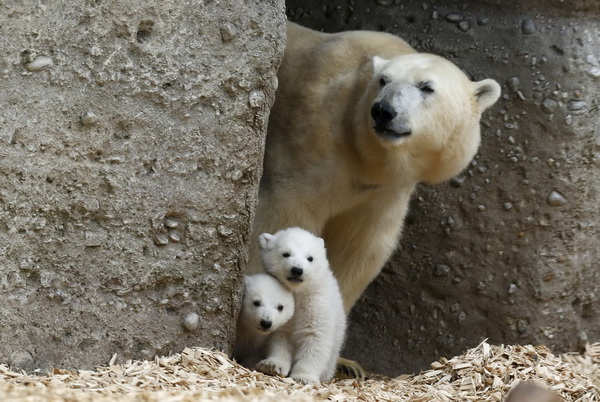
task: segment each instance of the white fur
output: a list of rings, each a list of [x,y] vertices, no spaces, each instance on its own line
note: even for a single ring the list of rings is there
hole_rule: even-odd
[[[281,332],[268,341],[268,357],[258,364],[257,368],[270,374],[287,375],[300,382],[311,383],[330,380],[334,375],[336,363],[344,341],[346,325],[346,317],[338,284],[330,269],[323,240],[300,228],[290,228],[278,232],[273,235],[264,232],[259,238],[262,260],[266,271],[277,278],[294,294],[296,306],[294,316]]]
[[[241,364],[250,368],[265,357],[264,345],[268,337],[288,322],[293,315],[295,302],[292,293],[287,289],[275,278],[267,274],[258,274],[250,276],[245,276],[245,287],[242,308],[239,314],[233,356]],[[264,327],[270,322],[271,327]]]

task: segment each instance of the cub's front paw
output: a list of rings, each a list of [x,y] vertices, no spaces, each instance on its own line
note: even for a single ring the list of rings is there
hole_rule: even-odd
[[[317,376],[305,373],[296,373],[292,372],[289,376],[297,382],[298,382],[306,384],[317,383],[321,382],[320,381],[319,377]]]
[[[264,359],[256,364],[255,369],[266,374],[271,375],[276,375],[284,377],[288,375],[290,368],[285,363],[279,362],[273,359]]]

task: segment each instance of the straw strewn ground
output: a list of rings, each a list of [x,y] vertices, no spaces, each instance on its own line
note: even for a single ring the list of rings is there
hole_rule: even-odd
[[[600,401],[600,343],[589,345],[584,354],[569,354],[557,357],[544,346],[493,346],[483,342],[479,346],[449,360],[444,358],[432,364],[432,368],[417,375],[408,375],[390,379],[368,379],[362,382],[351,380],[335,380],[329,383],[316,385],[301,385],[288,378],[271,377],[247,369],[228,359],[225,354],[200,348],[189,348],[173,356],[156,358],[152,361],[129,361],[123,365],[114,364],[115,356],[107,367],[101,367],[94,371],[71,372],[57,369],[51,374],[38,376],[12,371],[5,365],[0,365],[0,401],[167,401],[229,400],[262,401],[305,401],[329,399],[335,401],[502,401],[513,387],[522,382],[532,382],[547,388],[566,401]]]

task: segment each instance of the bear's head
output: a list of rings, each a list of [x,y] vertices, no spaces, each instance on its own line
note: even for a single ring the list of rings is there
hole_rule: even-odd
[[[466,167],[475,154],[480,142],[480,131],[479,122],[482,112],[494,104],[500,96],[500,87],[492,78],[473,83],[457,66],[447,60],[433,54],[415,53],[402,55],[389,60],[377,56],[373,58],[373,75],[368,89],[370,105],[368,109],[371,131],[380,145],[396,152],[401,157],[410,159],[402,163],[403,169],[410,165],[418,180],[434,183],[449,179]]]
[[[328,269],[328,264],[325,247],[324,240],[301,228],[288,228],[273,234],[264,233],[260,235],[259,240],[261,256],[266,272],[280,280],[288,289],[295,290],[299,288],[312,288],[314,283],[318,283],[323,269]]]
[[[258,274],[250,276],[245,276],[245,286],[242,307],[239,320],[243,322],[248,327],[256,329],[260,333],[267,334],[279,328],[290,320],[294,312],[294,298],[291,292],[282,285],[278,280],[267,274]]]

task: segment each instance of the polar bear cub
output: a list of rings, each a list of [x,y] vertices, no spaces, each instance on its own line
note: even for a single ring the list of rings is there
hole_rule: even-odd
[[[338,358],[344,341],[346,326],[346,317],[338,283],[330,269],[325,250],[324,240],[302,229],[295,227],[279,231],[273,235],[266,233],[260,234],[259,241],[262,261],[267,272],[277,278],[295,295],[295,310],[294,315],[286,327],[269,339],[267,349],[267,358],[257,364],[257,369],[266,373],[284,376],[288,375],[296,381],[311,383],[330,380],[334,374]]]
[[[242,307],[238,318],[233,356],[238,362],[246,367],[251,368],[265,357],[265,343],[269,335],[276,331],[289,321],[294,312],[294,298],[291,292],[276,279],[268,274],[263,273],[245,277],[245,286]]]

